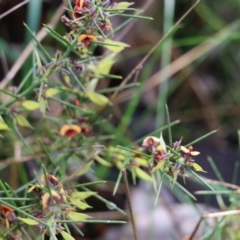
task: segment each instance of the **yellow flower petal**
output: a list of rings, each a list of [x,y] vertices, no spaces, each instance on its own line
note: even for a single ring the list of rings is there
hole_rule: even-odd
[[[196,156],[200,154],[201,153],[197,151],[193,151],[189,153],[193,156]]]
[[[190,152],[186,147],[182,146],[180,146],[181,151],[183,151],[185,153],[189,153]]]
[[[75,135],[80,133],[81,132],[81,128],[77,125],[64,125],[60,130],[60,132],[59,132],[61,136],[63,136],[74,137]]]
[[[77,0],[75,3],[76,6],[80,8],[82,8],[83,4],[83,1],[85,0]]]
[[[97,39],[98,38],[94,35],[82,34],[78,37],[78,43],[80,43],[84,41],[85,41],[86,45],[89,45],[90,41],[96,41]]]

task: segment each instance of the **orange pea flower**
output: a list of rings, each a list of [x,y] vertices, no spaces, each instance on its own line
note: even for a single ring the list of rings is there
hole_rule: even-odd
[[[64,125],[60,130],[60,132],[59,132],[61,136],[66,136],[70,138],[76,137],[74,136],[80,133],[81,133],[81,128],[77,125]]]
[[[73,19],[75,20],[79,18],[83,17],[83,13],[82,15],[84,9],[83,8],[83,4],[84,0],[77,0],[75,1],[75,5],[72,15]],[[76,21],[79,23],[81,23],[81,21]]]
[[[97,37],[93,35],[83,34],[81,34],[78,38],[78,43],[84,42],[85,44],[85,45],[89,46],[91,42],[92,41],[96,41],[97,39]]]
[[[39,184],[35,184],[33,185],[29,188],[28,193],[32,192],[38,196],[40,196],[42,192],[42,189],[40,185]]]
[[[9,229],[10,225],[10,223],[9,222],[14,220],[15,218],[16,220],[16,216],[13,209],[5,205],[0,205],[0,215],[4,218],[4,222],[7,229]]]
[[[50,184],[50,187],[55,187],[60,183],[58,179],[54,176],[50,174],[46,174],[47,179],[49,184]],[[47,186],[46,181],[45,175],[43,174],[40,179],[40,181],[43,185],[45,187]]]
[[[56,192],[57,191],[51,190],[51,193],[53,202],[51,202],[51,197],[49,192],[45,193],[42,197],[42,206],[43,210],[50,206],[52,206],[56,204],[58,203],[56,202],[62,201],[64,200],[63,196]]]
[[[63,200],[65,200],[65,191],[61,182],[54,176],[50,174],[46,174],[48,175],[46,176],[49,184],[51,188],[55,188],[58,187],[59,189],[59,191],[62,195]],[[40,179],[40,180],[44,187],[48,186],[47,185],[45,175],[42,175]]]
[[[82,8],[84,0],[76,0],[75,2],[75,6],[79,8]]]

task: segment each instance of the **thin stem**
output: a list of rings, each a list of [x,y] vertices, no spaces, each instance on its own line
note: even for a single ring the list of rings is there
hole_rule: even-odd
[[[29,240],[33,240],[32,239],[26,230],[22,227],[20,227],[20,228],[22,232],[23,234],[24,232],[24,236]]]
[[[25,4],[26,4],[31,0],[26,0],[16,5],[7,11],[0,15],[0,19],[4,18],[6,16],[12,12],[16,10]]]
[[[126,194],[127,200],[129,208],[130,216],[132,224],[134,235],[135,240],[139,240],[138,235],[136,227],[136,223],[135,222],[133,210],[130,196],[130,192],[127,178],[126,171],[125,169],[122,170],[124,183]]]
[[[124,215],[126,215],[126,214],[123,210],[118,207],[117,206],[117,205],[107,200],[99,195],[93,195],[93,197],[94,197],[101,201],[105,203],[106,205],[107,206],[111,208],[111,210],[115,210],[119,212]],[[86,191],[91,191],[87,188],[82,186],[80,188]]]
[[[201,216],[201,217],[197,223],[192,233],[189,238],[189,240],[192,240],[196,233],[201,224],[201,223],[204,219],[204,216]]]
[[[77,222],[86,223],[98,223],[113,224],[124,224],[127,222],[123,221],[107,220],[58,220],[55,222],[60,223],[79,223]]]
[[[165,105],[166,113],[167,122],[168,130],[169,142],[169,146],[172,146],[172,135],[170,123],[170,117],[168,107],[169,106]]]

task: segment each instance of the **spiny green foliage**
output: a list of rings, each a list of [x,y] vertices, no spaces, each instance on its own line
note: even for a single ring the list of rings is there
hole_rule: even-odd
[[[1,193],[0,202],[0,213],[3,221],[0,228],[0,239],[10,239],[14,236],[31,239],[41,239],[48,235],[55,240],[59,234],[65,239],[73,239],[69,226],[78,230],[79,235],[83,235],[75,223],[125,223],[121,221],[114,221],[94,220],[82,211],[95,207],[88,204],[87,197],[94,197],[105,203],[109,208],[118,211],[122,214],[126,214],[122,209],[85,187],[87,185],[104,184],[100,181],[77,184],[77,178],[85,174],[88,179],[96,178],[95,170],[114,166],[120,171],[114,190],[115,195],[120,183],[123,169],[127,169],[135,183],[137,178],[151,183],[156,194],[156,205],[164,179],[168,180],[172,188],[176,186],[189,197],[195,200],[195,197],[177,182],[177,176],[185,177],[190,175],[211,189],[211,193],[223,193],[219,190],[214,192],[211,185],[196,173],[205,171],[193,159],[198,153],[191,145],[215,132],[211,132],[189,144],[183,145],[178,141],[173,143],[171,127],[180,121],[170,122],[170,117],[166,106],[167,126],[161,126],[159,130],[135,142],[126,140],[130,145],[116,146],[112,143],[113,138],[125,137],[123,131],[134,111],[131,107],[137,104],[138,100],[133,100],[129,107],[130,115],[123,119],[116,132],[108,116],[104,115],[105,110],[112,111],[113,105],[106,94],[119,88],[98,89],[99,82],[106,78],[121,79],[121,76],[111,74],[111,69],[117,58],[119,53],[130,46],[126,44],[112,39],[114,33],[119,30],[133,18],[152,19],[141,15],[140,11],[130,7],[132,3],[122,2],[115,4],[110,1],[94,0],[77,0],[73,7],[69,5],[67,16],[62,16],[61,20],[68,28],[68,32],[63,36],[48,26],[44,26],[49,35],[62,45],[64,50],[60,51],[56,50],[53,55],[40,43],[26,24],[26,28],[36,43],[32,56],[33,67],[22,80],[19,86],[13,86],[6,90],[1,89],[2,95],[9,97],[0,106],[0,128],[2,140],[2,153],[11,159],[13,157],[7,146],[12,148],[21,142],[21,155],[14,157],[14,163],[34,159],[38,163],[42,164],[34,180],[28,181],[27,173],[23,171],[19,163],[17,172],[25,183],[15,191],[6,183],[0,182]],[[120,16],[130,18],[114,29],[111,24],[111,17]],[[96,57],[93,52],[99,47],[104,48],[108,54],[103,57]],[[236,191],[226,193],[234,197],[230,200],[236,208],[238,199]],[[167,145],[161,133],[165,128],[168,132],[169,143]],[[139,83],[131,83],[124,85],[121,89],[139,86]],[[9,159],[1,164],[3,168],[13,162]],[[33,225],[40,230],[36,233],[30,229]],[[27,88],[24,84],[30,79],[31,83]],[[226,226],[229,219],[225,219]],[[165,100],[160,104],[165,105]],[[137,145],[142,142],[142,146]]]

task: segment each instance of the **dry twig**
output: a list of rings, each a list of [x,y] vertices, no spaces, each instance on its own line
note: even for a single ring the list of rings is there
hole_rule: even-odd
[[[35,41],[33,39],[27,46],[14,64],[10,70],[1,82],[0,85],[0,89],[4,89],[7,85],[15,76],[28,57],[31,53],[35,45]],[[64,3],[60,5],[55,14],[47,25],[51,28],[54,28],[59,21],[60,18],[64,12],[65,11],[66,3]],[[36,38],[40,43],[46,36],[47,34],[47,31],[43,28],[37,33]]]

